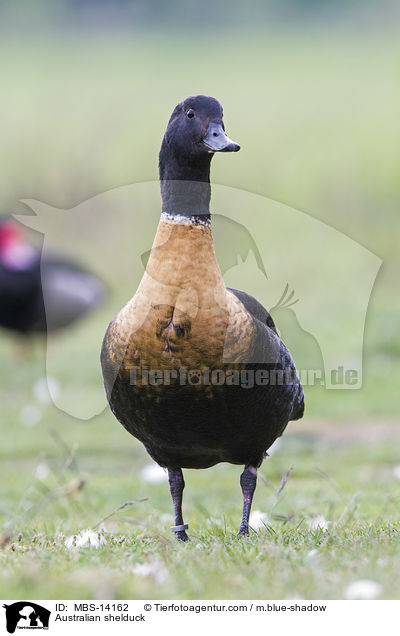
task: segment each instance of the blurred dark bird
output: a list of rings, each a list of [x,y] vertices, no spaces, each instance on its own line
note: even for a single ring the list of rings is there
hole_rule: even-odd
[[[28,243],[19,224],[9,218],[2,218],[0,222],[0,326],[22,334],[53,332],[66,327],[100,305],[105,297],[104,287],[100,280],[76,264],[60,255],[50,253],[41,256],[41,251]]]
[[[127,430],[142,442],[152,458],[161,466],[167,468],[175,514],[175,525],[171,528],[177,539],[188,540],[182,514],[183,468],[207,468],[221,462],[245,465],[240,479],[243,495],[243,513],[239,534],[248,535],[249,515],[259,467],[269,447],[283,432],[288,422],[303,417],[304,396],[291,355],[278,336],[271,316],[254,298],[242,291],[226,288],[214,251],[210,217],[210,165],[215,152],[238,152],[239,146],[228,138],[224,129],[222,107],[216,99],[202,95],[190,97],[177,105],[172,114],[160,149],[159,164],[162,205],[162,214],[146,270],[136,293],[109,325],[104,338],[101,359],[106,393],[113,413]]]

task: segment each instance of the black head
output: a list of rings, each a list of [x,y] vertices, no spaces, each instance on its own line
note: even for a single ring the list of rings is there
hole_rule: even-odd
[[[172,208],[179,209],[180,215],[185,210],[197,210],[201,212],[208,211],[210,192],[209,185],[210,163],[212,158],[216,152],[237,152],[241,147],[226,136],[223,120],[223,112],[221,104],[215,98],[203,95],[190,96],[178,104],[172,112],[163,140],[160,152],[159,161],[161,188],[163,199],[163,209],[172,212]],[[208,185],[204,188],[192,184],[200,182]],[[186,185],[180,185],[171,182],[185,181]]]
[[[176,106],[170,118],[164,138],[162,149],[166,146],[175,154],[179,155],[187,161],[193,161],[201,159],[205,155],[212,155],[216,152],[237,152],[241,147],[227,137],[223,122],[223,112],[221,104],[215,98],[204,95],[190,96]]]

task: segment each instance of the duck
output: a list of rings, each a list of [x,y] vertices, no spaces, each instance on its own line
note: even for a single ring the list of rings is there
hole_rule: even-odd
[[[66,328],[101,305],[105,301],[106,294],[104,285],[99,278],[63,254],[52,252],[42,254],[40,249],[29,243],[20,224],[15,221],[8,215],[4,214],[0,220],[0,327],[22,336],[29,337],[34,334],[44,334],[57,332]]]
[[[159,155],[159,174],[162,203],[161,216],[145,271],[136,292],[107,326],[101,350],[101,362],[106,396],[112,412],[126,430],[143,444],[150,457],[167,471],[174,512],[174,524],[171,528],[177,540],[188,541],[182,510],[184,483],[183,469],[206,469],[223,462],[244,466],[240,481],[243,499],[243,510],[238,536],[249,535],[249,517],[257,479],[257,472],[273,442],[283,433],[289,421],[300,419],[304,412],[304,393],[291,355],[279,336],[269,312],[253,297],[246,292],[226,287],[214,251],[210,205],[211,192],[210,177],[211,162],[216,153],[234,153],[241,148],[226,135],[222,106],[216,98],[205,95],[195,95],[182,100],[173,110],[163,138]]]

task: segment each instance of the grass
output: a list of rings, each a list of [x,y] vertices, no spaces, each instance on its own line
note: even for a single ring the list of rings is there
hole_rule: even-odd
[[[343,598],[347,585],[359,579],[370,579],[382,585],[381,598],[399,598],[400,588],[397,573],[400,566],[400,525],[398,518],[400,483],[393,473],[398,461],[399,430],[394,420],[339,422],[311,419],[291,424],[278,449],[262,466],[253,508],[268,514],[268,523],[241,540],[235,536],[241,515],[240,468],[222,464],[206,471],[185,471],[186,486],[184,502],[185,519],[190,525],[190,543],[176,543],[168,528],[173,522],[168,483],[147,483],[140,471],[150,462],[144,450],[107,412],[86,424],[65,415],[51,406],[36,401],[43,419],[33,427],[26,427],[19,418],[20,405],[10,404],[7,421],[2,421],[1,482],[8,484],[2,500],[1,598],[212,598]],[[99,547],[65,547],[66,538],[88,528],[98,530],[106,541]],[[310,520],[319,516],[330,522],[327,531],[310,527]],[[281,481],[290,468],[294,467],[283,490],[277,495]]]
[[[394,36],[291,33],[245,36],[238,44],[228,36],[203,48],[204,40],[139,35],[96,39],[92,36],[1,38],[0,55],[9,62],[0,67],[2,94],[0,120],[5,122],[0,158],[1,208],[21,211],[20,199],[30,197],[67,209],[93,195],[124,184],[157,179],[156,154],[170,109],[185,95],[202,91],[218,96],[225,105],[227,132],[244,145],[234,161],[215,161],[214,182],[258,193],[305,211],[344,232],[385,259],[370,301],[364,340],[364,385],[359,391],[307,390],[306,420],[289,425],[279,450],[263,464],[253,508],[269,514],[269,524],[242,540],[235,537],[241,515],[240,468],[223,464],[207,471],[186,471],[185,518],[189,523],[191,540],[187,545],[176,544],[169,530],[172,520],[168,484],[147,484],[140,471],[150,461],[141,446],[128,436],[108,411],[85,423],[36,398],[33,388],[46,371],[44,354],[39,345],[29,358],[16,355],[11,337],[2,334],[0,345],[1,418],[0,596],[4,598],[344,598],[347,585],[364,577],[382,584],[380,598],[399,598],[400,545],[398,508],[400,484],[393,470],[398,464],[398,384],[400,377],[399,300],[394,291],[398,278],[398,148],[396,144],[400,91],[393,79],[398,65],[398,43]],[[98,350],[94,335],[103,331],[114,310],[110,307],[52,343],[51,374],[64,386],[77,373],[89,402],[95,385]],[[109,255],[115,266],[115,287],[111,290],[120,305],[132,292],[133,262],[127,254],[136,254],[139,243],[134,233],[122,236],[117,222],[109,235]],[[96,525],[106,542],[98,548],[66,548],[65,538]],[[101,216],[87,249],[94,263],[103,259],[102,249],[96,243],[102,220]],[[69,252],[80,242],[76,232],[58,236],[59,247]],[[323,303],[318,311],[321,321],[335,322],[335,309]],[[310,519],[321,516],[330,522],[327,532],[309,527]],[[99,523],[124,502],[146,498],[121,510]],[[293,465],[293,470],[280,496],[276,496],[282,479]],[[77,369],[75,354],[86,351]]]

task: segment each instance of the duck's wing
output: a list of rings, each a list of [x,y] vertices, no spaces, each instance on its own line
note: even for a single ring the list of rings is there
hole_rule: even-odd
[[[266,329],[272,330],[279,339],[280,345],[280,358],[283,369],[291,368],[298,379],[298,383],[287,385],[289,392],[285,399],[289,399],[291,403],[291,413],[287,421],[301,419],[304,413],[304,392],[298,376],[294,361],[289,351],[280,338],[272,318],[268,311],[252,296],[245,292],[235,289],[229,288],[227,289],[238,298],[255,321],[257,328],[259,344],[261,350],[263,347],[263,341],[267,344]]]
[[[246,309],[252,316],[268,326],[275,334],[279,335],[274,322],[270,314],[254,297],[247,293],[242,291],[231,288],[227,289],[232,293],[239,299]]]

